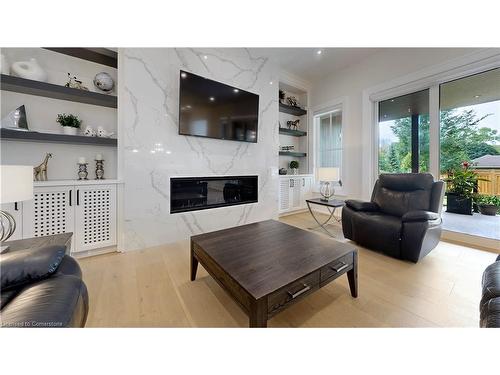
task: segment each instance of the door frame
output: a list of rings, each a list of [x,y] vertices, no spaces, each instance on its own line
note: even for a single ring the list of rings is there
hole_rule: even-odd
[[[444,62],[372,87],[363,90],[362,97],[362,133],[364,146],[362,157],[362,198],[369,199],[378,174],[378,148],[379,144],[378,125],[378,102],[384,100],[422,90],[429,89],[430,148],[429,163],[429,170],[435,178],[439,178],[439,136],[440,132],[439,115],[439,85],[443,83],[475,74],[488,70],[500,67],[500,49],[492,49],[488,48],[473,52],[464,56]]]

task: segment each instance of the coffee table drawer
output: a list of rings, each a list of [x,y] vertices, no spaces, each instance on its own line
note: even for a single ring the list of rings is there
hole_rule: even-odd
[[[320,271],[318,270],[276,291],[268,296],[268,313],[271,314],[277,313],[290,304],[318,289],[320,276]]]
[[[353,253],[350,253],[340,258],[321,268],[321,283],[333,277],[339,276],[349,269],[353,264]]]

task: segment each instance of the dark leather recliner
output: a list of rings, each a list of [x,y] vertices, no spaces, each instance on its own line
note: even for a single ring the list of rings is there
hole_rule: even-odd
[[[442,181],[434,181],[431,174],[423,173],[408,174],[381,174],[374,187],[370,203],[357,200],[347,200],[342,212],[342,224],[344,236],[367,248],[379,251],[396,258],[417,262],[430,252],[439,242],[441,234],[441,211],[445,187]]]
[[[500,254],[494,263],[487,267],[483,274],[482,281],[482,297],[480,303],[480,327],[485,328],[500,328]]]
[[[89,306],[89,302],[87,289],[82,279],[81,269],[75,259],[66,254],[66,248],[62,246],[46,246],[48,247],[13,251],[2,254],[0,258],[1,285],[0,296],[0,321],[2,327],[85,327]]]

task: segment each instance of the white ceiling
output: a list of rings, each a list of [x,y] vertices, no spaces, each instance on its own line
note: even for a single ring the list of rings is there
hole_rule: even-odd
[[[312,82],[316,81],[327,75],[331,74],[348,66],[359,62],[365,58],[381,50],[377,48],[251,48],[249,49],[259,55],[263,55],[268,57],[275,61],[282,69],[299,77],[307,81]],[[322,51],[322,54],[317,54],[318,49]]]

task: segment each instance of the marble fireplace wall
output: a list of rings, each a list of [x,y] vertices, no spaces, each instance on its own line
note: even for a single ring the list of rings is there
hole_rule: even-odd
[[[139,249],[188,239],[191,235],[277,217],[278,199],[278,82],[277,70],[269,60],[244,49],[179,49],[167,48],[155,49],[132,48],[121,50],[120,70],[121,98],[119,109],[121,172],[124,181],[123,204],[123,250]],[[179,77],[180,69],[259,94],[258,143],[248,143],[178,135]],[[176,214],[170,214],[170,177],[191,176],[222,176],[227,175],[259,175],[259,203]]]

